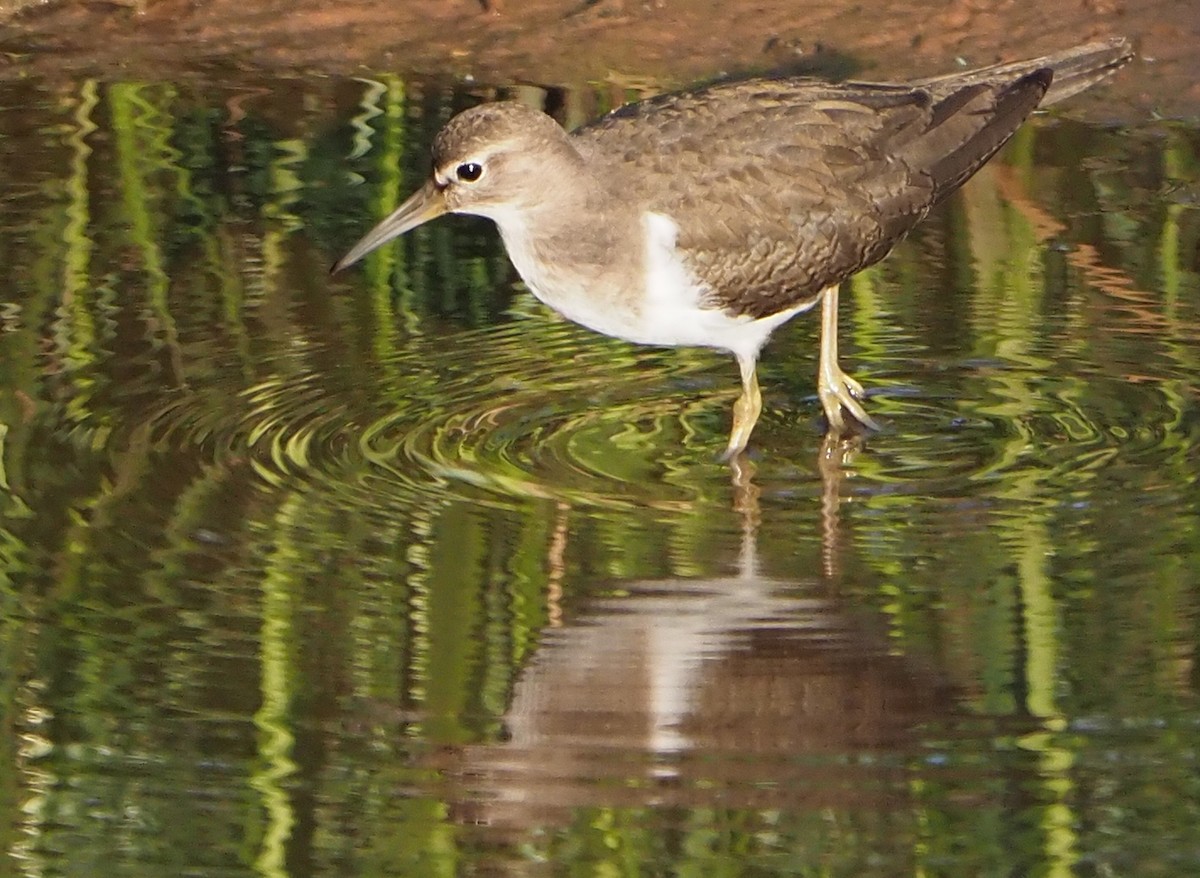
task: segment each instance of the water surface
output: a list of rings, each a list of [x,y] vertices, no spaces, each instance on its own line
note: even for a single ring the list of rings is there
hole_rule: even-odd
[[[887,260],[851,281],[843,294],[842,363],[867,386],[883,431],[858,448],[825,449],[814,386],[816,321],[802,317],[776,334],[759,367],[767,404],[747,467],[734,474],[718,461],[738,387],[733,360],[714,351],[638,349],[562,322],[520,288],[490,224],[452,217],[420,230],[331,281],[326,266],[425,176],[429,138],[453,111],[494,95],[430,81],[272,78],[225,72],[184,81],[36,81],[0,83],[0,330],[0,569],[5,847],[17,874],[230,875],[1178,875],[1200,870],[1198,611],[1200,596],[1200,233],[1197,129],[1172,122],[1109,129],[1043,116]],[[509,90],[577,124],[624,95]]]

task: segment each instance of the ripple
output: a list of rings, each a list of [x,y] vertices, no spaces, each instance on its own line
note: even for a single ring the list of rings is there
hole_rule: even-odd
[[[610,343],[581,337],[577,329],[555,326],[545,342],[531,347],[521,331],[510,328],[474,339],[500,347],[473,358],[467,379],[442,386],[443,395],[413,418],[394,413],[374,421],[363,433],[359,443],[365,457],[393,465],[406,462],[414,469],[450,485],[479,489],[493,496],[558,499],[598,506],[637,505],[679,510],[698,498],[694,489],[670,485],[669,473],[682,467],[721,472],[706,441],[688,446],[686,420],[700,407],[724,408],[726,400],[681,400],[674,392],[673,381],[648,372],[661,371],[661,354],[624,348],[615,357]],[[475,373],[481,362],[494,378],[481,380]]]
[[[1114,464],[1142,466],[1184,454],[1195,444],[1198,425],[1185,426],[1187,419],[1159,385],[1133,384],[1117,376],[1066,373],[1055,375],[1024,373],[1018,368],[987,369],[964,380],[954,392],[934,382],[920,390],[893,393],[886,389],[872,402],[886,428],[867,441],[868,453],[857,456],[854,466],[861,478],[853,486],[861,494],[905,493],[937,496],[979,494],[973,483],[1010,480],[1023,471],[1034,475],[1049,502]],[[910,374],[928,374],[929,366],[914,365]]]
[[[506,323],[443,335],[433,331],[403,337],[386,352],[333,369],[316,364],[347,359],[315,344],[304,348],[304,357],[279,356],[272,372],[242,387],[206,386],[177,396],[150,417],[158,442],[204,446],[206,456],[247,458],[259,479],[272,486],[315,484],[362,502],[411,491],[503,505],[537,498],[611,508],[641,507],[677,511],[728,493],[728,470],[718,462],[738,381],[726,357],[714,352],[641,348],[600,338],[531,306]],[[978,485],[1035,469],[1047,496],[1070,491],[1118,458],[1146,462],[1185,453],[1196,441],[1195,407],[1168,384],[1134,383],[1080,361],[971,359],[948,365],[921,359],[903,337],[886,338],[877,352],[888,373],[864,376],[872,391],[871,410],[885,425],[851,461],[846,491],[853,496],[913,495],[958,497],[979,494]],[[820,445],[819,408],[802,378],[792,383],[799,393],[787,402],[787,381],[776,375],[764,379],[768,407],[750,452],[759,462],[759,479],[775,497],[817,492],[815,459]],[[795,365],[807,371],[812,352],[805,350]],[[242,368],[215,371],[242,382]],[[788,367],[770,359],[767,372]]]
[[[290,369],[224,395],[216,391],[178,396],[150,417],[158,443],[204,445],[217,457],[247,456],[258,477],[271,486],[320,484],[342,493],[414,490],[504,504],[533,498],[609,507],[641,506],[673,511],[690,507],[711,486],[727,485],[726,473],[715,457],[721,440],[695,424],[724,423],[736,385],[720,384],[705,372],[718,362],[712,354],[690,356],[614,345],[551,319],[524,318],[508,324],[441,337],[417,337],[368,374],[337,375],[291,364]]]

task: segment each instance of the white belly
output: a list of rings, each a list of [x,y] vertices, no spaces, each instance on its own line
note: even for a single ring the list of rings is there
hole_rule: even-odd
[[[771,332],[785,321],[816,303],[808,301],[788,310],[760,319],[731,315],[722,310],[703,306],[710,293],[689,271],[676,252],[677,226],[669,217],[649,211],[642,217],[645,231],[643,268],[639,284],[633,289],[605,290],[572,283],[534,257],[523,229],[506,222],[499,223],[509,257],[535,296],[569,319],[598,332],[640,344],[671,346],[702,346],[729,350],[742,357],[754,358]],[[613,260],[638,258],[633,254],[613,254]]]

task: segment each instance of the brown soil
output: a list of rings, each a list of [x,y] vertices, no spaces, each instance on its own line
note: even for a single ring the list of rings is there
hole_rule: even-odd
[[[604,80],[664,87],[722,73],[789,68],[839,71],[862,78],[890,79],[1039,54],[1097,37],[1124,34],[1134,39],[1140,59],[1105,89],[1071,105],[1094,118],[1200,117],[1200,1],[1184,0],[838,0],[816,3],[794,0],[344,0],[134,0],[115,2],[72,0],[30,6],[31,0],[7,0],[8,22],[0,26],[0,78],[89,74],[124,78],[171,76],[211,61],[265,69],[346,74],[383,70],[454,75],[496,84],[519,82],[571,86]]]

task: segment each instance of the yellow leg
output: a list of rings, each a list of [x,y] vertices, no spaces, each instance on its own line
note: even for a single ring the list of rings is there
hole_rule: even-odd
[[[822,323],[821,327],[818,384],[818,393],[829,423],[829,432],[838,434],[846,432],[846,427],[843,409],[862,425],[874,430],[880,429],[875,421],[867,414],[860,401],[865,395],[861,385],[841,370],[838,364],[838,286],[832,286],[822,291]]]
[[[732,428],[727,448],[723,456],[723,460],[732,460],[744,451],[761,412],[762,403],[761,395],[756,376],[756,358],[744,358],[739,356],[738,361],[743,387],[742,394],[734,404]]]

